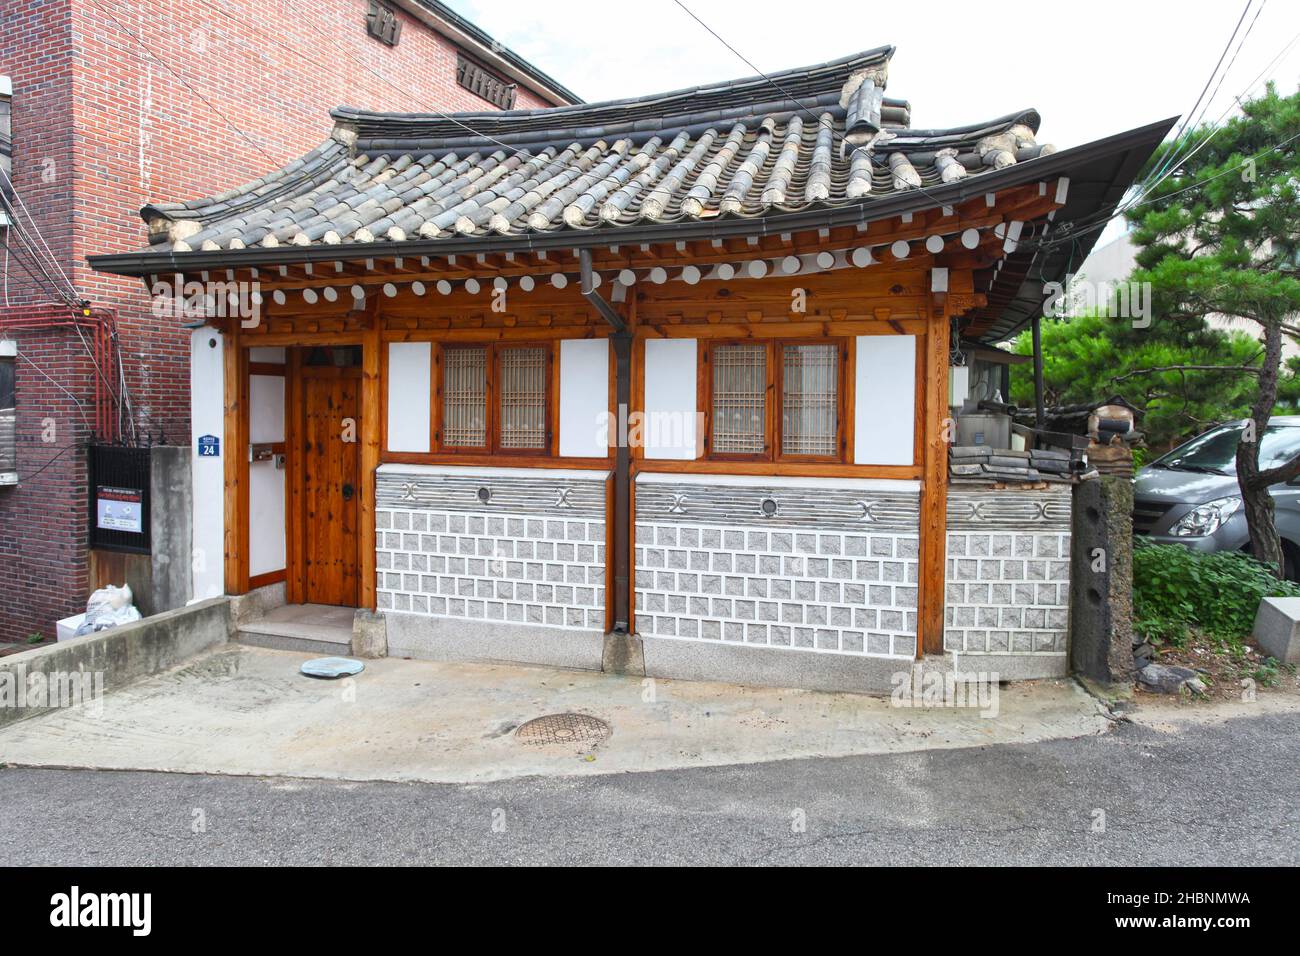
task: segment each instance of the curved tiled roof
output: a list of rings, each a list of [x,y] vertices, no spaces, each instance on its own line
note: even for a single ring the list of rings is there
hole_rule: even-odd
[[[386,114],[341,107],[332,112],[336,125],[329,141],[282,169],[218,196],[188,202],[152,204],[142,210],[155,244],[177,251],[365,243],[600,229],[725,217],[759,217],[771,212],[859,203],[954,181],[1036,158],[1053,150],[1034,141],[1040,118],[1031,109],[972,126],[948,129],[911,129],[909,103],[883,96],[892,48],[884,47],[814,67],[638,98],[542,109],[460,114]]]

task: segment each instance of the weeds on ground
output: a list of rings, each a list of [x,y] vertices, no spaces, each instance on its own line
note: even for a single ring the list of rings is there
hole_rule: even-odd
[[[1157,649],[1162,663],[1180,664],[1197,670],[1206,685],[1226,697],[1237,697],[1241,681],[1249,679],[1258,687],[1278,686],[1284,672],[1294,672],[1295,668],[1263,655],[1248,642],[1260,600],[1270,596],[1300,596],[1300,585],[1278,578],[1270,567],[1246,554],[1234,552],[1201,553],[1176,545],[1158,545],[1138,540],[1134,548],[1134,632]]]

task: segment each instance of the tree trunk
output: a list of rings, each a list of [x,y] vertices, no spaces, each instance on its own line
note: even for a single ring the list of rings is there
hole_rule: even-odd
[[[1261,479],[1259,463],[1260,445],[1276,402],[1278,373],[1281,361],[1281,330],[1278,322],[1262,321],[1264,332],[1264,355],[1259,377],[1259,387],[1251,414],[1251,425],[1243,432],[1236,454],[1238,481],[1249,532],[1252,552],[1258,559],[1272,566],[1279,577],[1284,576],[1284,563],[1280,539],[1274,522],[1274,504],[1267,479]]]

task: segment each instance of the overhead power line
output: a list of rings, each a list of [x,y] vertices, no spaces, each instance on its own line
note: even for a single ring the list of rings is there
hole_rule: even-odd
[[[1254,1],[1248,0],[1211,73],[1207,79],[1191,109],[1185,114],[1173,139],[1176,144],[1188,129],[1192,128],[1193,118],[1205,97],[1233,43]],[[1172,158],[1172,154],[1161,163],[1159,169],[1153,171],[1149,176],[1144,178],[1143,187],[1163,172],[1167,161]]]
[[[155,53],[146,45],[140,36],[122,23],[97,0],[91,0],[95,7],[132,39],[147,56],[170,73],[190,92],[225,122],[231,129],[271,163],[273,168],[284,165],[273,157],[258,143],[250,135],[246,133],[210,100],[181,74]]]

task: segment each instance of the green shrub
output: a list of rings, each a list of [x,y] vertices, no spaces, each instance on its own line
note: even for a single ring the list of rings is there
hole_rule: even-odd
[[[1155,545],[1137,538],[1133,558],[1134,624],[1140,634],[1180,643],[1179,626],[1194,626],[1208,634],[1237,641],[1250,634],[1261,598],[1273,596],[1300,596],[1300,585],[1277,578],[1268,566],[1249,555],[1239,552],[1200,553],[1177,545]]]

